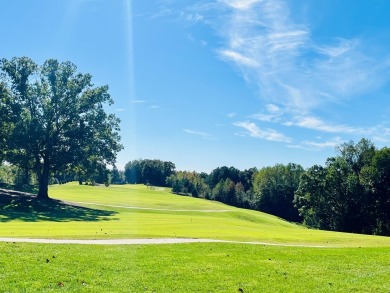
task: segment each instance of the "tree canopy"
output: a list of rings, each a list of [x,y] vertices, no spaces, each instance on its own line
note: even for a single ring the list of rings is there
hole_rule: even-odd
[[[297,211],[293,204],[294,197],[294,193],[297,189],[300,181],[300,177],[304,171],[302,166],[290,163],[291,164],[285,165],[279,164],[272,167],[267,167],[263,168],[256,173],[254,177],[253,190],[255,198],[254,202],[257,209],[284,218],[288,220],[297,222],[301,220]]]
[[[166,181],[167,177],[171,176],[175,171],[175,164],[169,161],[154,160],[146,159],[141,159],[128,162],[125,167],[125,177],[127,182],[132,184],[137,183],[148,184],[156,186],[166,186]]]
[[[122,149],[119,133],[119,120],[115,115],[106,113],[105,106],[113,104],[113,100],[108,92],[108,86],[94,87],[91,74],[82,74],[77,72],[77,67],[70,62],[62,62],[52,59],[47,60],[41,67],[28,57],[22,57],[9,60],[3,58],[0,62],[1,77],[0,86],[1,102],[0,106],[1,122],[0,142],[5,160],[26,170],[35,172],[38,178],[39,184],[38,198],[47,198],[49,177],[52,172],[67,170],[84,170],[90,166],[96,164],[105,166],[115,163],[117,152]],[[7,140],[3,139],[6,134]]]
[[[240,171],[233,167],[219,167],[211,171],[210,175],[193,172],[177,172],[168,177],[167,181],[172,187],[172,192],[220,201],[235,206],[253,209],[276,215],[290,221],[301,222],[308,226],[321,229],[348,232],[386,235],[390,235],[390,149],[386,147],[378,150],[371,141],[362,138],[358,143],[350,142],[342,144],[336,148],[338,155],[327,159],[325,166],[315,165],[305,170],[300,165],[291,163],[284,165],[280,164],[270,167]]]
[[[323,229],[350,232],[373,234],[389,235],[390,231],[390,167],[390,152],[388,148],[377,150],[369,140],[363,139],[356,144],[352,142],[342,144],[338,149],[340,155],[328,159],[325,167],[317,166],[311,167],[302,175],[299,186],[295,194],[295,203],[306,225]]]

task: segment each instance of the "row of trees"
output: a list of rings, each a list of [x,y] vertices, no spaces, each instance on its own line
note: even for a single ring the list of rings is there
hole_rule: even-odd
[[[252,178],[257,169],[255,168],[241,171],[233,167],[222,166],[215,169],[209,174],[183,171],[176,172],[166,179],[167,184],[172,187],[172,192],[180,194],[187,195],[220,201],[231,205],[249,208],[250,206],[250,192],[252,188]]]
[[[316,165],[310,168],[302,175],[299,187],[296,192],[294,202],[307,225],[319,228],[340,231],[374,234],[390,235],[390,149],[386,147],[378,150],[370,141],[363,139],[356,145],[352,142],[341,145],[338,150],[340,155],[327,160],[325,167]]]
[[[325,166],[316,165],[305,170],[299,165],[291,163],[287,165],[280,164],[258,170],[254,168],[249,170],[241,171],[231,167],[221,167],[214,170],[209,174],[192,172],[176,172],[167,178],[167,182],[175,193],[216,200],[235,206],[253,209],[276,215],[290,221],[301,222],[308,226],[323,229],[338,231],[386,235],[390,235],[390,148],[377,149],[368,139],[363,139],[358,143],[349,142],[337,147],[337,156],[327,159]]]
[[[92,75],[78,73],[75,65],[69,62],[59,62],[53,59],[46,60],[43,65],[39,66],[28,57],[0,60],[0,162],[5,161],[24,170],[26,183],[31,173],[35,174],[39,185],[38,198],[48,198],[48,190],[49,178],[57,173],[76,173],[80,181],[84,177],[92,177],[104,174],[107,166],[115,163],[116,155],[122,148],[119,135],[119,119],[114,115],[105,113],[105,107],[114,103],[108,92],[108,86],[95,87],[92,82]]]
[[[166,186],[166,178],[172,175],[175,171],[175,164],[171,162],[167,161],[143,159],[131,161],[125,165],[125,169],[124,173],[126,182],[132,184],[136,184],[136,183],[152,185],[157,186]]]
[[[298,222],[301,218],[293,203],[295,190],[297,190],[300,180],[300,176],[304,171],[301,166],[294,164],[283,165],[279,164],[272,167],[263,168],[259,170],[253,168],[241,171],[233,167],[220,167],[213,170],[210,174],[191,172],[177,172],[167,178],[167,182],[172,188],[172,192],[185,195],[189,195],[219,201],[234,206],[253,209],[276,215],[285,219]]]

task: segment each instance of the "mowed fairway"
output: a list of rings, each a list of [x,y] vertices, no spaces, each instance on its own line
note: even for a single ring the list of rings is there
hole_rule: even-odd
[[[18,237],[72,239],[184,238],[200,238],[278,244],[282,246],[255,245],[238,243],[202,243],[143,245],[109,245],[45,244],[0,242],[0,292],[48,292],[62,290],[69,292],[386,292],[390,292],[390,238],[313,230],[302,227],[263,213],[230,207],[216,202],[171,194],[169,189],[148,189],[143,185],[132,185],[103,187],[80,186],[75,183],[50,187],[51,197],[68,202],[78,202],[78,206],[71,206],[59,202],[56,206],[41,207],[16,201],[8,202],[0,208],[0,237]],[[327,246],[322,248],[305,246]],[[294,247],[284,245],[300,245]]]
[[[254,211],[239,209],[216,202],[171,194],[169,189],[158,188],[151,190],[143,185],[128,185],[104,187],[80,186],[74,183],[63,185],[50,186],[50,193],[53,198],[68,202],[73,202],[88,208],[69,207],[63,204],[54,211],[39,210],[35,207],[22,207],[15,214],[16,204],[9,204],[0,211],[0,237],[27,237],[50,238],[84,239],[141,238],[203,238],[224,240],[264,242],[278,244],[341,246],[390,246],[390,238],[374,236],[330,232],[309,229],[292,224],[270,215]]]

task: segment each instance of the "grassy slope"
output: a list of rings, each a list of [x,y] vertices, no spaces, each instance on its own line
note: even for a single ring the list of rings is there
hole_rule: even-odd
[[[216,243],[198,244],[151,245],[118,245],[114,246],[0,243],[0,292],[49,292],[61,289],[70,292],[242,292],[287,292],[390,292],[390,247],[389,238],[308,230],[262,213],[237,209],[213,202],[171,195],[168,191],[155,190],[151,191],[142,186],[113,186],[109,188],[68,185],[51,187],[50,193],[57,198],[71,201],[97,202],[104,204],[176,209],[228,209],[233,212],[226,213],[174,212],[113,208],[90,205],[95,209],[76,208],[61,204],[41,210],[32,203],[28,206],[20,206],[15,201],[0,208],[0,235],[5,236],[91,238],[180,236],[276,242],[329,244],[349,246],[379,246],[383,247],[309,248]]]
[[[39,211],[35,208],[27,209],[24,214],[19,212],[15,215],[6,212],[16,208],[9,204],[0,214],[0,236],[31,237],[82,238],[102,238],[181,237],[222,239],[244,241],[259,241],[276,243],[329,245],[344,246],[390,246],[390,238],[322,231],[308,229],[292,224],[270,215],[254,211],[239,209],[216,202],[170,194],[169,189],[160,189],[150,190],[142,185],[134,185],[102,187],[81,186],[73,183],[65,185],[50,186],[50,193],[52,197],[63,200],[123,206],[163,209],[169,210],[150,210],[121,208],[96,205],[87,205],[90,209],[70,209],[65,205],[58,208],[50,214]],[[229,210],[229,212],[199,212],[199,210]],[[197,210],[192,212],[176,210]]]

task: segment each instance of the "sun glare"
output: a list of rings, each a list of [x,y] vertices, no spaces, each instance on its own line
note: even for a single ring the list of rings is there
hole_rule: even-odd
[[[137,153],[136,126],[136,120],[135,105],[134,101],[137,101],[135,85],[134,68],[134,61],[133,38],[133,25],[132,4],[131,0],[123,0],[123,10],[125,14],[124,18],[124,22],[126,38],[126,60],[123,61],[126,63],[127,70],[128,80],[126,92],[128,93],[128,105],[130,113],[126,116],[131,118],[130,129],[126,130],[126,135],[131,142],[128,146],[128,153],[135,157]]]

